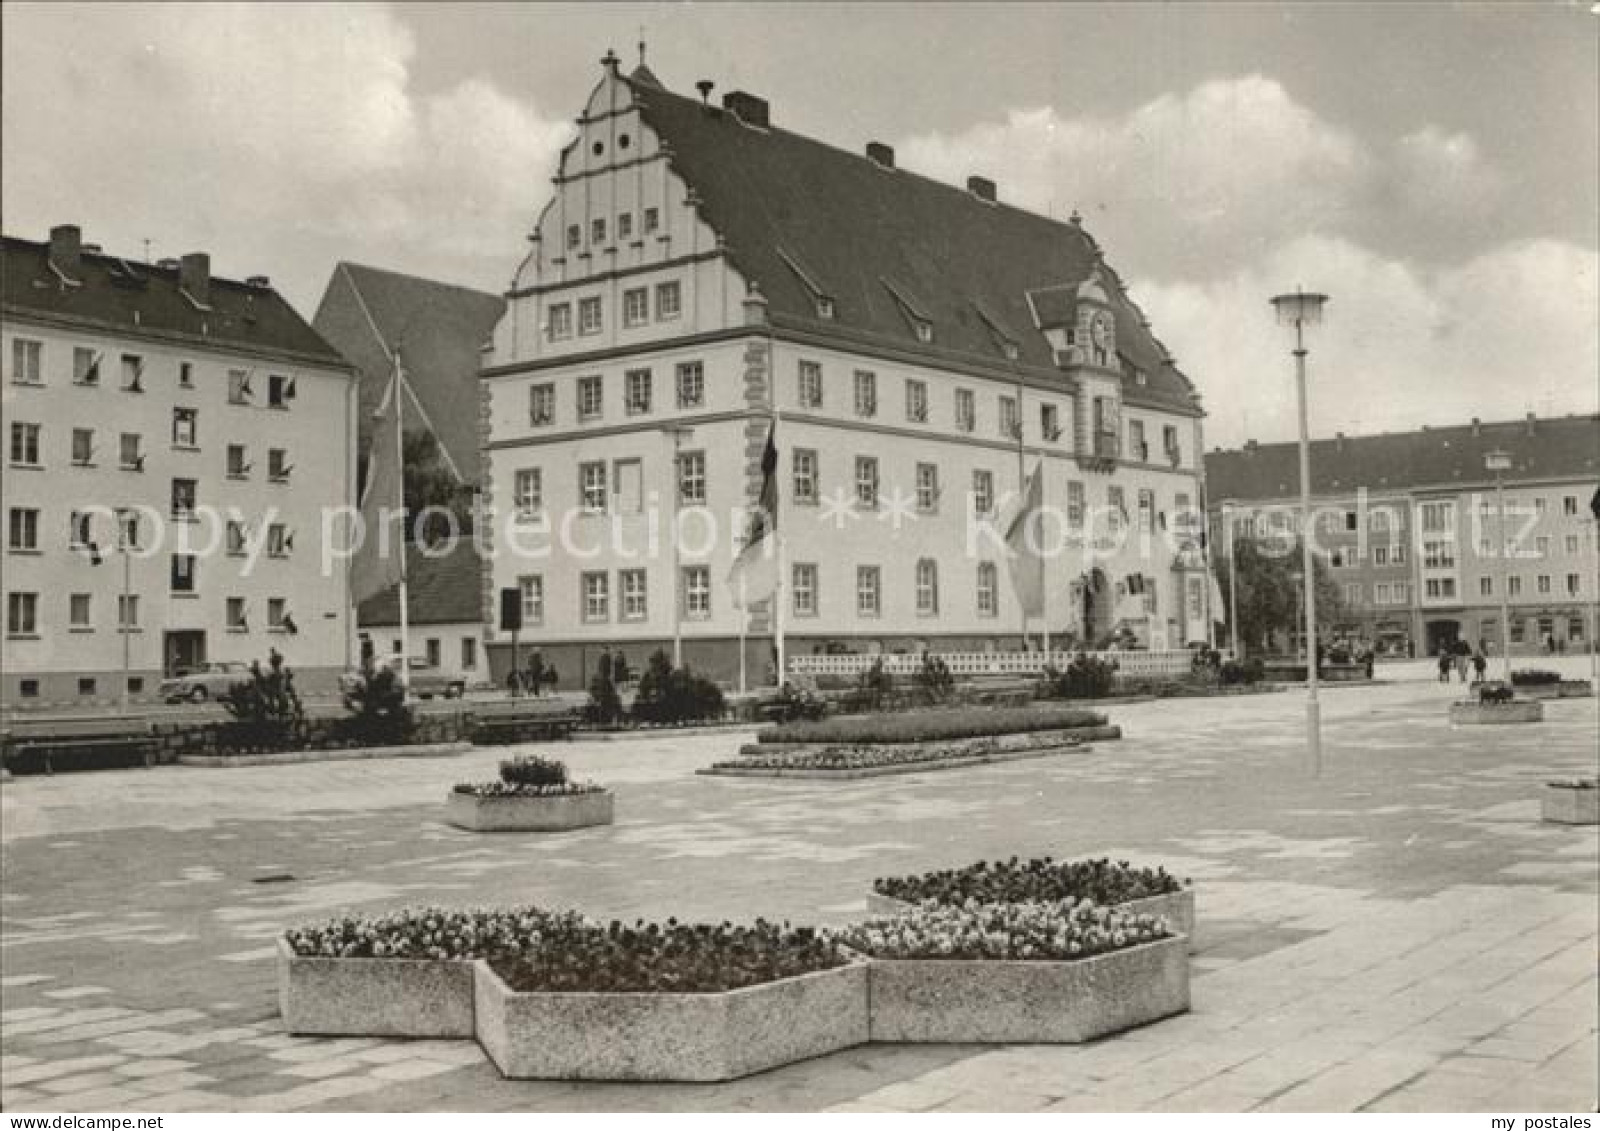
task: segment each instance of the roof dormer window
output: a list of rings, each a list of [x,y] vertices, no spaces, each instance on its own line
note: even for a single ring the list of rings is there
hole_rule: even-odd
[[[922,343],[931,343],[934,338],[934,325],[932,320],[909,295],[884,278],[879,280],[894,299],[909,323],[918,341]]]
[[[933,323],[917,318],[914,322],[915,333],[920,343],[931,343],[933,340]]]
[[[825,296],[817,297],[816,304],[818,317],[827,320],[832,320],[835,316],[836,311],[835,304],[833,299]]]
[[[777,248],[777,254],[811,295],[818,319],[833,320],[836,316],[836,304],[834,298],[824,290],[814,275],[807,271],[788,253],[783,248]]]

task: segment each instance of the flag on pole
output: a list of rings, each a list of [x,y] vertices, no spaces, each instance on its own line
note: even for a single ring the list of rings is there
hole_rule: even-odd
[[[394,510],[403,498],[403,471],[397,446],[383,429],[374,429],[366,463],[365,479],[359,503],[362,539],[351,560],[351,583],[353,600],[357,603],[397,585],[403,577],[404,532],[402,523],[394,521]],[[373,414],[374,421],[382,423],[399,410],[401,372],[397,361],[382,401]],[[385,511],[389,512],[388,539],[381,537]]]
[[[760,464],[762,480],[756,508],[751,516],[744,543],[731,568],[728,579],[732,590],[736,595],[737,607],[747,607],[750,602],[764,600],[776,589],[778,579],[774,548],[778,515],[777,476],[778,454],[775,441],[776,421],[770,427]]]
[[[1226,607],[1219,583],[1214,572],[1209,572],[1208,576],[1209,584],[1209,604],[1211,619],[1214,623],[1226,623]]]
[[[1041,616],[1044,611],[1044,563],[1041,551],[1043,540],[1039,527],[1042,505],[1042,461],[1028,479],[1019,506],[1006,531],[1006,541],[1010,549],[1009,566],[1012,583],[1023,611],[1028,616]]]

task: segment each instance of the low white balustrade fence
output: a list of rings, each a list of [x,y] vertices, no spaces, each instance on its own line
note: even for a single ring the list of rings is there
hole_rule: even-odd
[[[1063,670],[1078,653],[1062,651],[1033,652],[936,652],[930,653],[943,661],[954,676],[1039,676],[1047,665]],[[787,667],[790,675],[856,677],[880,660],[889,675],[913,676],[922,666],[922,654],[882,654],[802,655],[787,657]],[[1192,654],[1189,650],[1090,652],[1091,657],[1116,662],[1120,677],[1159,677],[1184,675],[1191,670]]]

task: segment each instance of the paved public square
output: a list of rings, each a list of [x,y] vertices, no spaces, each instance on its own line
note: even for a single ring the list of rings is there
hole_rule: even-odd
[[[836,783],[699,777],[694,769],[731,754],[746,735],[570,743],[557,749],[575,771],[616,788],[617,824],[563,835],[469,835],[441,824],[444,796],[455,780],[490,778],[503,749],[452,757],[217,770],[173,767],[17,779],[0,787],[4,853],[0,935],[5,1110],[1134,1110],[1594,1110],[1597,1093],[1597,831],[1541,823],[1537,794],[1546,778],[1596,772],[1596,700],[1550,702],[1539,726],[1450,728],[1444,714],[1459,686],[1439,687],[1419,663],[1378,669],[1382,684],[1324,691],[1325,764],[1314,778],[1303,751],[1304,692],[1133,704],[1111,709],[1126,738],[1065,756],[937,773]],[[872,877],[1011,855],[1126,856],[1193,877],[1200,911],[1191,1014],[1083,1047],[867,1046],[716,1087],[505,1082],[472,1042],[291,1039],[277,1019],[273,938],[282,928],[344,908],[380,909],[404,903],[530,902],[579,908],[598,917],[781,918],[838,924],[860,914]]]

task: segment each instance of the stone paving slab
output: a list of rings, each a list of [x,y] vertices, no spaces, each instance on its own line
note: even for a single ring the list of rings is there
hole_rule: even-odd
[[[1547,777],[1595,773],[1596,701],[1552,702],[1545,722],[1514,733],[1448,726],[1444,710],[1459,688],[1402,679],[1324,700],[1324,774],[1311,778],[1303,758],[1301,694],[1117,705],[1125,740],[1060,759],[974,767],[956,774],[838,783],[722,781],[693,773],[749,739],[741,732],[560,745],[572,770],[618,792],[618,824],[549,838],[510,835],[491,844],[443,825],[438,799],[456,779],[490,775],[506,749],[470,752],[447,763],[410,760],[243,767],[223,776],[181,766],[12,780],[0,788],[0,1102],[8,1110],[776,1110],[1592,1110],[1597,1096],[1597,933],[1600,849],[1595,830],[1539,823],[1536,790]],[[277,1018],[271,941],[284,926],[336,912],[417,903],[538,902],[607,917],[787,918],[838,924],[860,916],[871,878],[1017,854],[1100,855],[1161,862],[1198,883],[1207,930],[1192,964],[1192,1013],[1086,1047],[867,1046],[718,1086],[635,1086],[503,1081],[472,1042],[290,1039]]]

